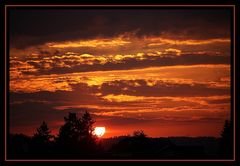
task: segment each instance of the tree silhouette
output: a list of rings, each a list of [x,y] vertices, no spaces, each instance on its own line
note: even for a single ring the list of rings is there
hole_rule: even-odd
[[[133,132],[133,137],[136,138],[145,138],[148,136],[143,132],[145,131],[139,130]]]
[[[32,140],[31,151],[35,153],[43,155],[45,153],[51,150],[50,145],[50,139],[54,137],[55,136],[51,135],[51,132],[48,127],[46,123],[46,122],[42,121],[44,122],[40,125],[40,127],[36,129],[36,132],[33,137]]]
[[[60,128],[59,133],[58,140],[62,141],[64,140],[65,142],[70,141],[77,141],[80,134],[80,122],[78,118],[77,117],[76,113],[69,113],[68,117],[64,117],[65,124]]]
[[[85,153],[85,154],[89,152],[93,153],[96,148],[96,139],[93,135],[92,133],[93,129],[93,125],[95,122],[87,111],[79,118],[77,117],[76,113],[70,113],[69,112],[68,117],[64,117],[65,123],[61,128],[60,127],[58,138],[57,136],[56,141],[58,148],[64,153]]]
[[[56,147],[57,153],[65,153],[69,154],[78,153],[79,145],[80,127],[80,122],[76,114],[77,113],[70,113],[69,112],[68,117],[64,117],[64,121],[65,121],[64,125],[60,128],[58,137],[56,139]]]
[[[131,156],[135,158],[141,158],[144,154],[148,153],[148,155],[151,151],[151,142],[150,140],[142,130],[137,130],[133,132],[132,136],[128,136],[125,138],[121,140],[116,144],[111,147],[110,152],[120,154],[128,153]]]
[[[83,114],[83,115],[80,120],[80,136],[81,146],[85,149],[85,153],[91,153],[97,150],[96,142],[96,138],[93,134],[93,125],[95,122],[87,111]]]
[[[221,133],[221,137],[219,143],[219,154],[221,157],[222,158],[232,158],[233,156],[233,126],[231,121],[230,123],[227,119],[224,124],[224,125],[223,129]]]
[[[53,139],[53,135],[50,134],[51,132],[48,127],[45,121],[43,121],[43,122],[39,128],[37,128],[37,132],[34,134],[33,139],[35,139],[39,141],[44,143],[48,143],[49,142],[52,137]]]
[[[81,126],[82,132],[80,133],[84,136],[87,136],[92,135],[93,129],[93,125],[95,122],[87,111],[86,111],[81,118]]]

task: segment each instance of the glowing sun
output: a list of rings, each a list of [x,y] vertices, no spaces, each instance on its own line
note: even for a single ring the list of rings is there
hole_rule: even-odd
[[[93,134],[94,134],[99,137],[103,136],[105,132],[105,127],[95,127],[94,132],[93,130]]]

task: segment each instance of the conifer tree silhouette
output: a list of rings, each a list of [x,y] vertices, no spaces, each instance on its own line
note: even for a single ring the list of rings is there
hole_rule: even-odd
[[[221,137],[219,143],[219,154],[221,158],[233,158],[233,126],[231,121],[230,123],[227,119],[224,124],[224,125],[223,129],[221,133]]]
[[[53,139],[53,135],[51,135],[51,132],[48,127],[45,121],[43,121],[43,122],[39,128],[37,128],[37,132],[34,134],[33,139],[35,139],[44,143],[48,143],[49,142],[52,137]]]
[[[48,127],[47,123],[43,121],[39,128],[36,129],[36,133],[34,135],[32,139],[31,150],[34,154],[38,154],[43,155],[50,151],[51,150],[50,147],[50,142],[51,138],[55,137],[52,134],[51,136],[51,132]]]
[[[64,117],[65,123],[61,128],[60,128],[58,137],[56,139],[56,144],[61,153],[68,153],[73,154],[71,153],[77,154],[82,153],[86,154],[89,153],[93,153],[96,149],[96,139],[94,135],[92,133],[93,129],[93,125],[95,122],[92,118],[90,114],[86,111],[79,119],[76,113],[70,113],[69,112],[68,117]]]

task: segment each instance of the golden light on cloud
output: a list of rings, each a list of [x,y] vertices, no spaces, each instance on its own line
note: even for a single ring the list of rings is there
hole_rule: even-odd
[[[108,100],[106,101],[115,102],[129,102],[143,100],[146,98],[142,96],[136,96],[122,95],[123,94],[119,95],[115,95],[109,94],[111,95],[108,95],[101,98]]]
[[[122,46],[131,43],[130,41],[126,41],[120,38],[117,38],[113,39],[98,39],[90,40],[76,41],[72,41],[60,43],[47,43],[48,48],[49,47],[56,48],[63,48],[86,47],[109,47]]]
[[[208,101],[221,100],[223,99],[230,100],[230,95],[213,96],[209,96],[189,97],[172,97],[168,96],[164,97],[148,96],[139,96],[125,95],[119,94],[121,95],[117,95],[109,94],[111,95],[103,96],[102,98],[110,102],[130,102],[134,101],[135,102],[139,102],[143,101],[146,103],[157,104],[155,103],[161,104],[163,100],[164,101],[183,102],[189,102],[197,104],[206,105],[208,105]]]
[[[132,61],[140,62],[149,61],[158,61],[163,60],[160,58],[180,58],[187,55],[194,56],[212,56],[225,57],[229,56],[228,49],[231,39],[223,38],[197,40],[189,38],[178,40],[164,36],[155,36],[139,37],[134,34],[129,35],[121,35],[109,38],[85,39],[86,40],[81,39],[73,41],[57,42],[46,43],[41,45],[28,47],[25,49],[10,48],[10,66],[11,77],[18,78],[27,73],[37,74],[43,70],[46,71],[57,71],[63,69],[70,70],[75,67],[80,68],[84,65],[89,65],[90,68],[95,65],[122,64],[126,64]],[[85,66],[83,70],[88,70]],[[188,47],[192,45],[193,47]]]
[[[109,82],[119,80],[137,80],[141,78],[146,80],[148,86],[154,86],[159,81],[178,84],[191,84],[198,83],[205,84],[211,87],[216,87],[229,88],[230,84],[229,80],[230,74],[230,65],[195,65],[183,66],[179,65],[177,66],[155,67],[151,67],[139,69],[123,70],[101,71],[85,72],[62,74],[53,74],[37,76],[31,75],[19,78],[15,78],[15,74],[12,76],[10,72],[10,91],[21,91],[30,92],[43,91],[41,90],[48,91],[65,90],[72,91],[70,84],[86,83],[90,86],[99,86],[106,82]],[[140,86],[140,85],[136,82],[130,86],[134,87]]]
[[[199,40],[190,40],[192,39],[180,40],[169,39],[158,37],[160,38],[155,37],[153,38],[149,38],[149,41],[151,41],[154,43],[149,43],[148,46],[160,46],[165,44],[176,45],[203,45],[219,43],[230,43],[230,39],[215,39]]]
[[[169,54],[173,53],[173,55],[175,55],[180,56],[182,52],[181,50],[172,48],[167,48],[169,49],[165,49],[165,53]]]

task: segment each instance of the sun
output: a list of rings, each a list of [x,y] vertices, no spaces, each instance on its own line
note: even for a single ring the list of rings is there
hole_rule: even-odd
[[[93,134],[99,137],[102,137],[104,135],[105,131],[105,127],[95,127],[95,130],[94,128]]]

